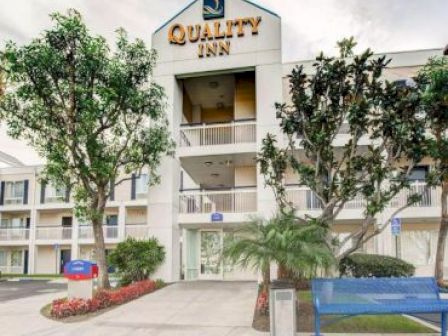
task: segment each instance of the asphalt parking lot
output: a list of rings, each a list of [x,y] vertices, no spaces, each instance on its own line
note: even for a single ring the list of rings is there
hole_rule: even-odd
[[[0,302],[4,302],[28,297],[38,295],[60,292],[67,289],[67,285],[59,283],[53,283],[47,280],[23,280],[19,281],[0,281]]]

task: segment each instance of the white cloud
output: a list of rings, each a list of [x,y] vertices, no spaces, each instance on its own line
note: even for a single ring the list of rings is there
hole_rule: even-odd
[[[448,31],[445,26],[448,21],[448,1],[444,0],[266,0],[254,1],[278,13],[283,18],[283,52],[284,62],[311,58],[317,53],[322,50],[328,53],[335,53],[335,42],[344,37],[355,36],[359,43],[359,49],[370,47],[379,52],[443,47],[448,41]],[[116,28],[123,27],[127,30],[132,38],[138,37],[149,43],[153,31],[190,2],[189,0],[22,0],[8,1],[4,0],[0,2],[0,47],[7,40],[11,39],[21,43],[27,42],[51,24],[48,14],[55,11],[64,11],[69,8],[76,8],[81,12],[92,31],[105,36],[112,42]],[[26,163],[32,164],[37,162],[35,154],[31,154],[24,145],[7,139],[4,128],[0,128],[0,150],[16,155]]]

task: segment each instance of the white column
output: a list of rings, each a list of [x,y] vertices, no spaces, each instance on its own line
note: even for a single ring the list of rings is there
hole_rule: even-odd
[[[263,140],[268,133],[275,134],[278,140],[282,137],[278,126],[279,122],[276,117],[275,103],[282,103],[282,68],[281,64],[257,66],[256,70],[256,80],[257,132],[257,152],[261,150]],[[274,194],[271,188],[265,186],[264,176],[260,174],[259,167],[257,167],[257,180],[258,214],[267,218],[271,217],[275,213],[277,208]]]
[[[126,221],[126,208],[123,202],[121,202],[119,206],[118,215],[118,237],[120,241],[123,241],[125,239]]]
[[[162,163],[158,170],[161,178],[159,184],[150,188],[148,199],[148,221],[150,229],[150,235],[156,237],[165,248],[166,254],[164,264],[159,268],[154,276],[156,278],[161,278],[167,281],[178,281],[180,278],[180,251],[178,217],[178,194],[180,183],[180,164],[178,159],[166,157],[162,161]],[[181,121],[182,111],[182,87],[173,75],[157,77],[156,82],[164,88],[167,98],[167,114],[170,127],[171,136],[177,140]]]
[[[35,272],[35,266],[37,258],[36,256],[37,252],[37,248],[35,244],[36,236],[37,218],[38,214],[36,209],[32,209],[30,212],[30,222],[29,235],[28,256],[28,274],[34,274]]]
[[[376,253],[382,255],[394,256],[394,258],[396,254],[395,247],[395,242],[394,244],[395,237],[392,235],[390,222],[389,222],[383,232],[376,236]],[[377,221],[378,225],[382,225],[389,218],[391,214],[391,210],[387,210],[377,216]]]
[[[72,227],[72,231],[71,250],[71,259],[74,260],[79,259],[79,223],[77,218],[73,213]]]

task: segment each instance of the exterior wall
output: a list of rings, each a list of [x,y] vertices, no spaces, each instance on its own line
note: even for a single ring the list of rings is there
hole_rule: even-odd
[[[246,166],[242,167],[235,167],[235,187],[240,187],[255,186],[257,182],[257,175],[256,166]]]
[[[59,266],[59,257],[55,249],[51,246],[41,246],[37,247],[36,270],[36,274],[55,274],[60,272],[57,270],[57,266]]]
[[[146,223],[147,217],[147,213],[146,208],[129,208],[126,213],[126,223],[127,225],[138,224]]]

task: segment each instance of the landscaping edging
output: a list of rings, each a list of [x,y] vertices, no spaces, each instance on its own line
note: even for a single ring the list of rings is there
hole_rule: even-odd
[[[143,280],[145,281],[136,282],[125,287],[111,290],[101,290],[94,294],[93,298],[88,300],[82,299],[72,299],[68,300],[67,298],[53,300],[53,302],[43,307],[41,310],[42,315],[53,320],[65,322],[78,322],[97,315],[153,292],[165,286],[164,284],[150,280]]]

